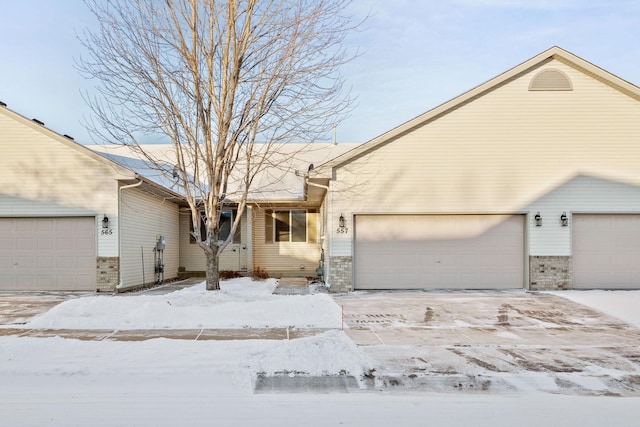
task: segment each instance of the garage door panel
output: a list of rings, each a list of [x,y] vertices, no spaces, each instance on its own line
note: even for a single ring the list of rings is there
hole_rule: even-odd
[[[524,216],[496,215],[356,215],[354,261],[355,289],[413,288],[417,289],[434,288],[479,289],[486,288],[518,288],[524,285]]]
[[[68,217],[66,218],[0,218],[0,234],[3,238],[0,244],[0,290],[95,290],[95,258],[96,254],[95,233],[95,219],[91,217]]]
[[[580,289],[606,288],[613,289],[640,289],[640,215],[632,214],[574,214],[572,224],[573,276],[573,287]]]

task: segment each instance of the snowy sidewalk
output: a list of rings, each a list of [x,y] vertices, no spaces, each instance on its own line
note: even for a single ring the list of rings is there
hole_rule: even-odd
[[[323,333],[332,329],[307,328],[303,329],[289,328],[265,328],[261,329],[255,328],[233,329],[151,329],[129,330],[93,329],[34,329],[0,328],[0,336],[13,336],[37,338],[57,337],[87,341],[142,341],[159,338],[200,341],[213,340],[283,340],[309,337]]]

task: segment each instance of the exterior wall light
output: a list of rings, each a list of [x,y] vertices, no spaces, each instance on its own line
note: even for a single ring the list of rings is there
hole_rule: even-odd
[[[561,225],[564,227],[568,226],[568,218],[566,212],[563,212],[560,217]]]
[[[537,228],[538,227],[542,226],[542,218],[540,212],[538,211],[534,217]]]
[[[342,213],[339,218],[339,226],[337,229],[337,233],[346,233],[348,232],[348,228],[346,226],[346,221]]]
[[[109,227],[109,218],[105,215],[103,216],[102,223],[102,228],[104,229],[108,229]]]

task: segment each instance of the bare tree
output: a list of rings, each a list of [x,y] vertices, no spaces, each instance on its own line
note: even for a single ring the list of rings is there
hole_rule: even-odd
[[[106,141],[130,146],[157,167],[157,171],[175,178],[190,208],[194,238],[207,255],[207,290],[219,289],[218,259],[220,254],[231,241],[247,204],[247,197],[257,175],[272,164],[271,157],[281,144],[312,141],[345,116],[352,104],[338,68],[353,57],[343,47],[344,37],[355,27],[346,13],[349,0],[85,0],[98,22],[96,31],[86,30],[81,38],[90,55],[78,61],[81,72],[97,81],[97,95],[87,99],[94,116],[89,126]],[[173,143],[176,164],[172,169],[140,144],[141,138],[160,135]],[[238,211],[227,239],[220,242],[220,214],[232,202]],[[200,232],[202,218],[207,233]]]

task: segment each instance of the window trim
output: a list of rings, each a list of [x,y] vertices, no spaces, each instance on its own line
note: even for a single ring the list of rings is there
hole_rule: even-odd
[[[272,214],[272,243],[307,243],[309,238],[309,225],[308,227],[309,209],[275,209]],[[298,241],[293,241],[292,238],[294,233],[292,231],[292,218],[293,212],[304,212],[304,223],[305,235],[304,240]],[[289,232],[288,230],[289,240],[278,240],[277,219],[277,214],[282,212],[288,212],[288,218]]]

